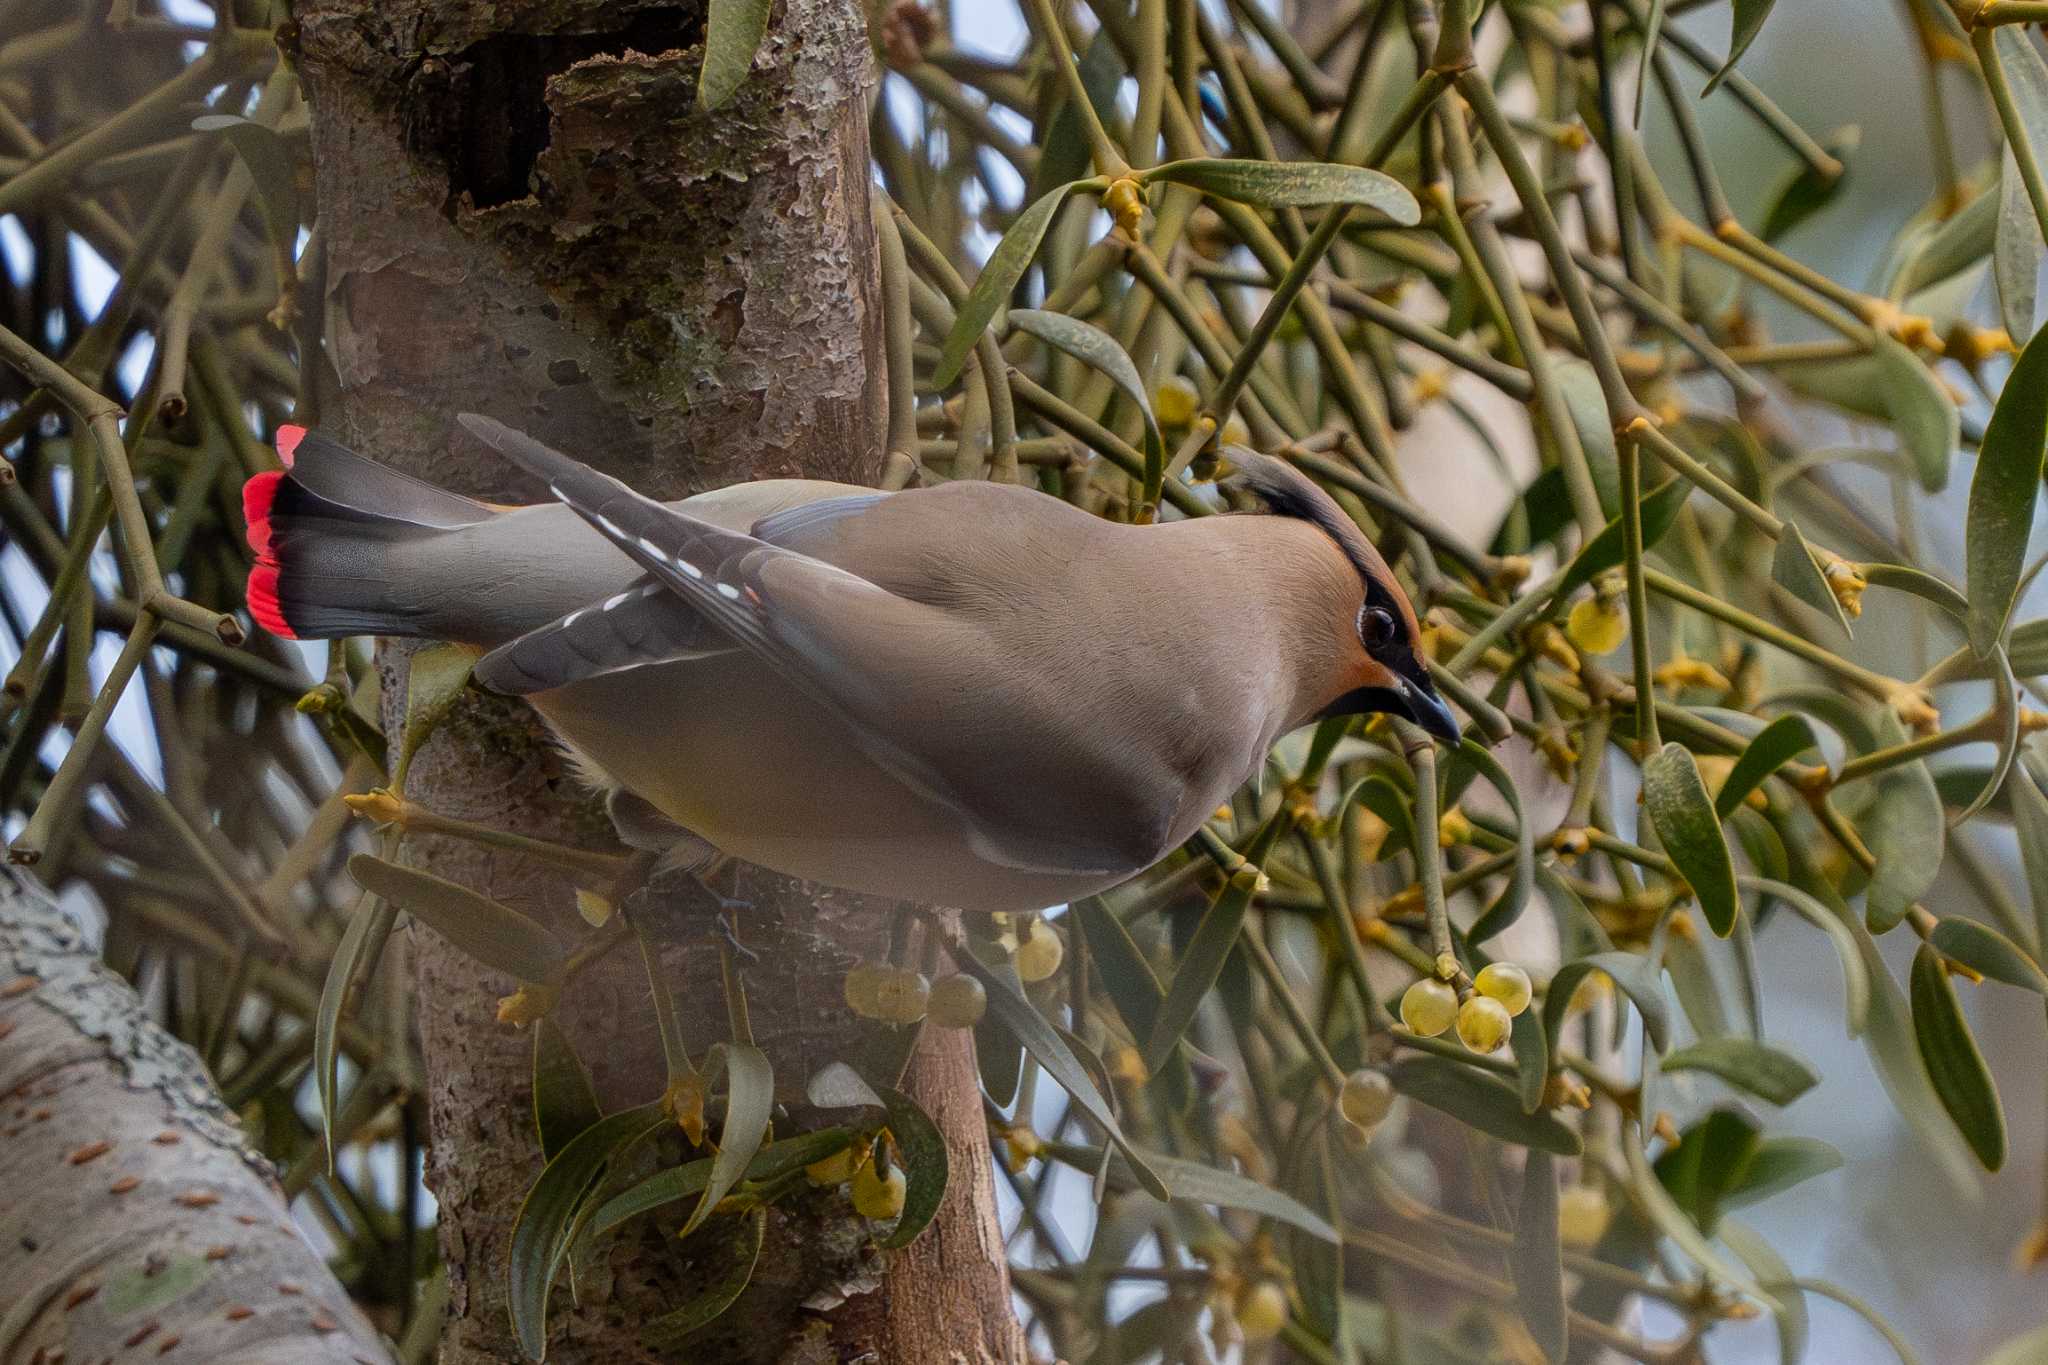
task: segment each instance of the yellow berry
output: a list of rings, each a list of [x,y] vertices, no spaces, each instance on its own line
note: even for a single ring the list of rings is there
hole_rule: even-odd
[[[895,1024],[912,1024],[925,1017],[929,995],[929,984],[922,973],[908,969],[889,969],[876,986],[876,1017]]]
[[[1176,374],[1163,380],[1153,395],[1154,416],[1162,427],[1171,428],[1185,427],[1192,422],[1199,409],[1200,399],[1195,386],[1183,376]]]
[[[1387,1075],[1379,1070],[1361,1069],[1348,1074],[1341,1087],[1338,1098],[1338,1107],[1344,1118],[1361,1129],[1370,1129],[1382,1121],[1391,1109],[1394,1093]]]
[[[849,1180],[853,1174],[858,1153],[854,1145],[849,1146],[806,1167],[805,1174],[812,1184],[819,1186],[835,1186]]]
[[[1058,931],[1041,920],[1034,920],[1015,953],[1014,963],[1021,981],[1034,982],[1050,978],[1059,968],[1064,958],[1064,943]]]
[[[879,1220],[895,1218],[901,1213],[905,1202],[907,1182],[900,1166],[891,1165],[886,1175],[879,1173],[875,1162],[869,1161],[860,1166],[852,1175],[851,1192],[854,1209],[865,1217]]]
[[[1584,654],[1604,655],[1619,647],[1628,637],[1628,617],[1618,602],[1591,596],[1575,604],[1567,619],[1566,634],[1573,645]]]
[[[985,989],[979,980],[969,975],[956,973],[942,977],[931,986],[927,1011],[933,1023],[950,1028],[969,1028],[978,1024],[985,1012],[987,1003]]]
[[[1518,1016],[1528,1008],[1532,998],[1531,980],[1523,969],[1510,963],[1493,963],[1482,969],[1475,978],[1475,986],[1479,994],[1499,1002],[1510,1016]]]
[[[1602,1192],[1593,1186],[1573,1184],[1560,1192],[1558,1211],[1560,1238],[1565,1246],[1578,1250],[1589,1250],[1601,1240],[1611,1219],[1612,1210]]]
[[[1436,1036],[1446,1031],[1458,1015],[1457,992],[1445,981],[1432,976],[1414,982],[1403,995],[1400,1005],[1400,1014],[1404,1025],[1414,1033],[1424,1036]]]
[[[1261,1281],[1248,1289],[1236,1304],[1236,1317],[1246,1343],[1258,1343],[1268,1341],[1278,1336],[1288,1319],[1289,1311],[1286,1293],[1278,1284],[1271,1281]]]
[[[1501,1047],[1511,1032],[1512,1025],[1510,1013],[1499,1001],[1483,995],[1473,994],[1459,1009],[1457,1016],[1457,1032],[1461,1041],[1475,1053],[1491,1053]]]
[[[865,1018],[880,1018],[879,991],[882,980],[893,970],[888,964],[864,961],[849,970],[845,976],[843,988],[845,1002],[854,1013]]]

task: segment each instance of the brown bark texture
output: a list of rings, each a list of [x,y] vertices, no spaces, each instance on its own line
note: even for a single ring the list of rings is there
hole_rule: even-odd
[[[246,1142],[233,1114],[222,1104],[197,1054],[153,1023],[133,989],[99,962],[97,948],[37,882],[11,869],[0,873],[0,1253],[0,1357],[5,1365],[132,1358],[270,1365],[391,1361],[391,1352],[293,1222],[269,1163]]]
[[[343,398],[322,421],[376,457],[461,491],[514,502],[545,496],[453,426],[466,408],[494,414],[660,498],[749,478],[793,475],[871,482],[880,464],[884,385],[866,131],[873,72],[859,10],[851,0],[781,0],[751,74],[730,106],[709,114],[695,105],[703,6],[558,1],[312,0],[296,7],[328,261],[327,336]],[[971,1048],[966,1033],[926,1031],[904,1083],[946,1131],[954,1176],[938,1220],[912,1249],[885,1257],[837,1191],[778,1203],[750,1289],[676,1358],[707,1362],[1021,1362],[1025,1351],[1012,1312]],[[449,1304],[443,1362],[516,1360],[505,1287],[513,1218],[541,1163],[530,1105],[531,1037],[493,1022],[497,1000],[515,986],[419,927],[412,942]],[[741,867],[728,890],[750,903],[739,932],[759,959],[743,965],[755,1039],[776,1066],[780,1137],[807,1125],[803,1082],[827,1062],[900,1049],[845,1011],[840,984],[847,965],[886,946],[893,909]],[[419,755],[407,796],[440,812],[531,834],[609,846],[607,826],[523,705],[472,695]],[[717,1271],[649,1219],[596,1251],[552,1298],[550,1361],[651,1361],[637,1329]],[[580,977],[556,1014],[610,1109],[654,1099],[665,1079],[644,968],[629,947]],[[730,1036],[706,897],[687,886],[642,894],[628,909],[662,937],[661,961],[695,1053]],[[405,856],[581,937],[570,884],[531,861],[467,844],[418,838]],[[403,703],[404,659],[385,650],[387,716]]]

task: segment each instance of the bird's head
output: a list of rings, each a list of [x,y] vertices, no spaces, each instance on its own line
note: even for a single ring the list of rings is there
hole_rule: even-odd
[[[1362,588],[1348,638],[1340,643],[1338,667],[1317,718],[1383,712],[1408,720],[1447,743],[1457,744],[1461,727],[1429,678],[1419,647],[1420,629],[1411,603],[1385,560],[1325,491],[1287,462],[1234,445],[1225,451],[1235,470],[1229,482],[1256,497],[1271,514],[1308,521],[1334,542],[1357,575]]]

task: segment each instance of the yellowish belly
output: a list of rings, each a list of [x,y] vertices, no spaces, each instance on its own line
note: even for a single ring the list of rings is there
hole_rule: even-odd
[[[988,912],[1042,908],[1102,889],[1115,880],[1025,872],[991,863],[973,853],[964,820],[908,788],[861,752],[845,725],[748,655],[736,653],[718,658],[629,670],[536,695],[529,699],[563,736],[623,785],[726,853],[785,874],[874,895]]]

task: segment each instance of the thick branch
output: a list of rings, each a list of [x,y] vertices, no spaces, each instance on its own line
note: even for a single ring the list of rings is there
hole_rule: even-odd
[[[0,1318],[0,1359],[94,1361],[143,1353],[185,1360],[295,1365],[299,1362],[390,1361],[391,1353],[293,1222],[268,1163],[247,1144],[194,1051],[151,1022],[134,990],[106,968],[72,918],[24,873],[0,872],[0,1188],[7,1190],[7,1235],[0,1239],[0,1282],[7,1286]]]

